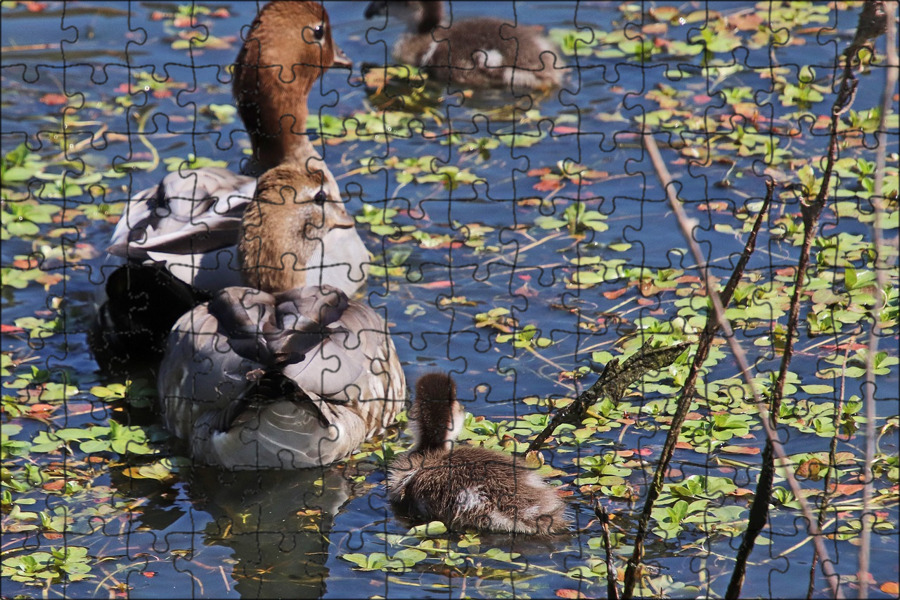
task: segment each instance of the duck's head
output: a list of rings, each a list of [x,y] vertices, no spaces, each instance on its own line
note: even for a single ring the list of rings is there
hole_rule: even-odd
[[[456,396],[456,384],[450,376],[442,373],[432,373],[422,376],[417,383],[414,401],[409,413],[409,427],[414,437],[413,450],[419,452],[430,450],[449,449],[463,427],[465,413]]]
[[[297,288],[306,284],[306,271],[309,260],[317,250],[321,251],[324,237],[333,229],[346,229],[355,227],[354,219],[345,209],[336,184],[324,171],[314,168],[311,160],[304,165],[286,163],[269,170],[259,178],[253,202],[249,203],[243,216],[241,237],[238,246],[238,256],[245,282],[249,286],[271,293]]]
[[[331,66],[351,67],[351,62],[333,41],[328,15],[320,3],[309,1],[298,2],[277,0],[265,5],[250,26],[234,66],[233,92],[241,117],[250,136],[259,170],[269,169],[277,165],[297,147],[308,145],[306,130],[308,96],[317,78]]]

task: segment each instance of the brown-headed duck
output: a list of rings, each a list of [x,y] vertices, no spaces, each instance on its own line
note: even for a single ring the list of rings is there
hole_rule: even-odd
[[[109,263],[125,264],[107,275],[107,282],[96,302],[99,308],[88,339],[96,359],[103,369],[115,371],[135,363],[152,363],[160,358],[168,331],[178,317],[218,289],[242,283],[235,254],[244,211],[254,194],[257,179],[221,168],[210,167],[169,173],[158,185],[139,193],[129,202],[111,238]],[[233,92],[240,114],[250,137],[257,169],[267,170],[287,160],[307,163],[324,173],[330,193],[336,193],[337,184],[306,135],[307,98],[316,80],[329,66],[351,64],[332,39],[328,15],[318,2],[271,1],[254,19],[234,65]],[[334,228],[297,269],[307,269],[309,282],[335,286],[351,296],[365,284],[370,256],[354,227]]]

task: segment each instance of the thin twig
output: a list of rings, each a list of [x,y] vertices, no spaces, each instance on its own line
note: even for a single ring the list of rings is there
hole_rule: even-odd
[[[609,532],[609,516],[605,508],[599,502],[595,500],[594,505],[594,511],[601,527],[601,532],[605,553],[605,561],[607,569],[607,596],[608,600],[619,600],[617,584],[617,572],[612,558],[611,547]]]
[[[872,467],[876,449],[876,422],[874,362],[877,351],[881,318],[885,305],[885,267],[881,265],[881,249],[883,245],[882,224],[882,199],[884,178],[886,166],[887,128],[886,120],[891,110],[894,91],[898,77],[897,73],[900,62],[897,49],[896,3],[891,2],[885,15],[886,35],[886,77],[882,96],[880,120],[877,135],[878,143],[877,150],[874,189],[871,197],[874,213],[873,229],[874,251],[873,267],[875,272],[877,289],[875,305],[872,310],[872,322],[868,338],[868,349],[866,357],[865,405],[866,423],[865,432],[866,446],[863,473],[864,488],[863,495],[863,508],[858,571],[858,598],[868,597],[869,572],[872,524],[875,518],[871,511],[871,499],[874,491]],[[885,3],[881,3],[882,11],[886,9]]]

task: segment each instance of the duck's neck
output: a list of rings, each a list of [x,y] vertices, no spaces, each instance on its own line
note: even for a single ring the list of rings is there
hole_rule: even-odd
[[[239,111],[251,141],[256,171],[263,172],[280,164],[290,157],[304,155],[311,147],[306,130],[308,114],[307,99],[313,83],[301,72],[311,67],[295,65],[293,72],[276,67],[254,68],[245,68],[243,76],[245,80],[238,102]]]
[[[413,451],[420,452],[451,449],[462,428],[465,413],[457,400],[455,382],[448,376],[442,373],[433,373],[422,376],[417,383],[415,400],[409,416],[409,425],[414,438]]]
[[[308,197],[304,189],[321,186],[329,198],[340,198],[337,181],[306,138],[282,164],[269,172],[258,183],[254,200],[248,204],[243,215],[241,236],[238,243],[238,257],[244,284],[271,293],[275,293],[305,286],[311,264],[319,264],[315,257],[324,254],[324,238],[333,227],[346,227],[345,221],[321,212],[310,212]]]
[[[333,59],[325,55],[312,57],[292,51],[292,46],[284,41],[280,14],[274,14],[272,7],[281,8],[273,4],[267,7],[266,21],[263,25],[256,21],[236,59],[234,68],[233,93],[240,116],[250,137],[255,165],[253,170],[263,172],[276,166],[292,155],[297,154],[309,147],[306,125],[308,116],[308,98],[313,86],[325,69],[322,65],[330,65]]]

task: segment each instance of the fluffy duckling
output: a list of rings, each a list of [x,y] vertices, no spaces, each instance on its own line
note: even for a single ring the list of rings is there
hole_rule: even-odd
[[[464,413],[456,397],[456,385],[452,378],[444,374],[436,373],[422,376],[417,383],[415,399],[409,415],[409,424],[415,439],[413,449],[397,457],[391,465],[388,475],[389,498],[395,510],[419,522],[439,520],[456,529],[474,528],[487,531],[546,535],[565,531],[569,522],[564,514],[565,504],[537,474],[520,463],[513,456],[489,449],[452,444],[462,428]]]
[[[250,287],[227,287],[177,320],[169,335],[157,381],[164,423],[175,436],[188,441],[194,460],[231,469],[304,468],[326,465],[345,458],[365,440],[391,424],[406,398],[405,377],[385,323],[371,308],[331,286],[304,286],[305,271],[294,267],[305,264],[307,254],[316,251],[334,228],[353,226],[338,197],[330,191],[321,172],[286,163],[261,176],[253,203],[245,210],[243,232],[238,248],[243,277]],[[302,243],[275,246],[288,236],[269,234],[275,228],[297,232]]]
[[[99,307],[88,340],[100,367],[114,372],[134,362],[154,362],[161,356],[167,332],[179,316],[223,287],[242,284],[235,254],[244,210],[254,195],[257,179],[219,168],[204,168],[170,173],[155,187],[142,191],[130,201],[111,238],[109,262],[118,263],[125,259],[127,266],[109,275],[104,291],[96,300]],[[330,66],[351,64],[333,41],[327,14],[318,2],[274,1],[264,7],[254,20],[236,60],[233,89],[239,111],[250,136],[256,165],[264,171],[286,160],[307,163],[324,173],[330,193],[336,193],[338,184],[307,138],[305,126],[308,115],[307,98],[317,78]],[[368,271],[369,255],[355,228],[334,228],[303,266],[321,284],[332,285],[351,295],[364,285]]]
[[[562,77],[560,52],[543,36],[541,26],[513,26],[500,19],[490,18],[475,18],[449,22],[444,19],[443,3],[438,1],[391,1],[382,0],[370,2],[365,13],[367,19],[377,15],[397,15],[407,23],[408,31],[394,45],[394,55],[400,61],[426,69],[437,81],[473,87],[510,87],[515,90],[541,90],[559,86]]]

